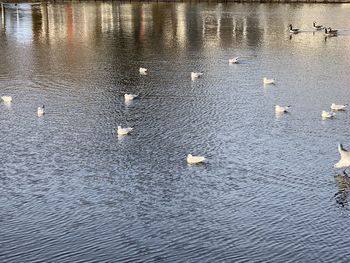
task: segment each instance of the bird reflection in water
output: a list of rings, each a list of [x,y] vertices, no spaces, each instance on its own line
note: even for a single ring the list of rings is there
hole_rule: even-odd
[[[335,193],[334,196],[335,199],[337,204],[343,207],[348,204],[348,198],[350,187],[350,177],[346,175],[336,175],[335,178],[336,183],[338,188],[338,192]]]

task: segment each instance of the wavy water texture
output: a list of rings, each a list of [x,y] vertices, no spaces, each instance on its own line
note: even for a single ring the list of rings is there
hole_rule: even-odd
[[[24,4],[5,4],[0,23],[0,94],[13,96],[12,104],[0,103],[0,262],[287,262],[349,262],[348,179],[332,168],[338,159],[337,143],[342,142],[349,149],[349,111],[337,112],[335,119],[321,120],[321,110],[329,110],[331,103],[348,103],[350,77],[348,5],[310,5],[186,3],[127,3],[95,2]],[[312,32],[313,20],[339,30],[339,37],[325,38],[322,32]],[[188,165],[185,160],[188,153],[207,156],[208,162],[202,165]],[[117,136],[117,125],[135,128],[130,136]],[[289,114],[275,114],[275,104],[292,106]],[[302,29],[302,33],[290,36],[287,28],[289,24]],[[139,94],[133,102],[125,103],[124,93]],[[46,114],[39,118],[35,110],[45,104]],[[263,77],[275,79],[276,85],[263,85]],[[240,56],[240,63],[229,65],[228,58]],[[204,73],[202,77],[191,81],[192,71]],[[139,75],[139,67],[148,68],[148,75]]]

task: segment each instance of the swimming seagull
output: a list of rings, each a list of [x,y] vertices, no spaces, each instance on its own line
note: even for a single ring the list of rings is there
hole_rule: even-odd
[[[338,105],[334,103],[332,103],[330,108],[332,109],[330,110],[337,111],[341,111],[345,110],[345,109],[347,106],[347,104],[343,104],[342,106],[342,104]]]
[[[342,144],[338,144],[338,150],[340,154],[340,160],[333,166],[336,168],[344,168],[343,172],[347,177],[346,169],[348,169],[350,165],[350,152],[349,152],[343,148]]]
[[[232,64],[238,64],[239,62],[239,57],[235,57],[230,59],[229,58],[229,63]]]
[[[8,103],[12,102],[12,97],[10,96],[2,96],[1,98],[4,102]]]
[[[125,101],[130,101],[139,96],[136,94],[125,94],[124,97]]]
[[[282,107],[284,106],[275,105],[275,112],[282,113],[287,113],[289,109],[291,106],[289,105],[290,106],[286,106]]]
[[[45,106],[43,105],[42,107],[38,107],[37,112],[38,117],[40,117],[44,115],[45,113]]]
[[[204,74],[201,72],[191,72],[191,79],[194,80],[202,76]]]
[[[331,118],[335,117],[336,114],[332,112],[328,112],[323,110],[321,114],[321,117],[325,119],[327,118]]]
[[[120,135],[126,135],[130,133],[130,132],[134,129],[130,127],[124,128],[123,128],[120,126],[118,126],[117,129],[117,134]]]
[[[274,84],[274,79],[267,79],[265,76],[263,79],[263,83],[266,84]]]
[[[206,159],[205,157],[201,156],[193,156],[190,154],[188,154],[187,159],[187,163],[191,164],[195,164],[204,162]]]
[[[295,28],[292,27],[292,24],[290,24],[289,27],[289,32],[295,34],[299,33],[301,31],[299,29]]]
[[[148,70],[148,69],[140,67],[139,69],[139,73],[143,75],[146,75]]]
[[[316,22],[313,22],[313,27],[315,30],[319,30],[323,29],[323,25],[316,25]]]

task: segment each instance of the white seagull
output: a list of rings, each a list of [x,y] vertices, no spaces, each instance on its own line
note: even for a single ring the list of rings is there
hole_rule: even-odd
[[[345,109],[347,106],[347,104],[342,104],[344,105],[340,104],[338,105],[334,103],[332,103],[330,108],[332,109],[330,110],[336,111],[340,111],[345,110]]]
[[[284,106],[275,105],[275,112],[282,113],[287,113],[289,109],[291,106],[286,106],[282,107]]]
[[[265,76],[263,79],[263,83],[266,84],[274,84],[274,79],[267,79]]]
[[[327,118],[331,118],[335,117],[336,114],[332,112],[328,112],[323,110],[321,116],[322,118],[326,119]]]
[[[193,156],[190,154],[188,154],[187,159],[187,163],[191,164],[195,164],[204,162],[206,159],[205,157],[201,156]]]
[[[338,150],[340,154],[340,160],[333,166],[336,168],[344,168],[343,172],[346,176],[348,174],[344,171],[350,167],[350,152],[349,152],[343,148],[342,144],[338,144]]]
[[[194,80],[198,78],[204,74],[201,72],[191,72],[191,79]]]
[[[120,125],[119,127],[118,125],[117,130],[118,135],[126,135],[130,133],[130,132],[134,129],[130,127],[124,128],[123,129]]]
[[[44,115],[45,113],[45,106],[43,105],[42,107],[38,107],[37,112],[38,117],[40,117]]]
[[[143,75],[146,75],[148,70],[148,69],[140,67],[139,69],[139,73]]]
[[[12,102],[12,97],[10,96],[2,96],[1,98],[4,102],[8,103]]]
[[[139,96],[136,94],[125,94],[124,97],[125,101],[130,101]]]
[[[230,59],[229,58],[229,63],[232,64],[238,64],[239,62],[239,57],[235,57]]]

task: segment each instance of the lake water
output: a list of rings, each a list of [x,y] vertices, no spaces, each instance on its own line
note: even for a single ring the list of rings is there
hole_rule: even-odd
[[[329,110],[331,103],[350,103],[350,5],[268,4],[70,2],[65,3],[30,5],[6,5],[0,22],[0,94],[13,96],[12,104],[0,103],[0,262],[326,262],[350,262],[350,218],[347,193],[350,183],[333,166],[339,159],[336,143],[341,142],[350,149],[350,111],[338,112],[335,119],[321,120],[321,110]],[[312,21],[340,30],[337,37],[327,38],[312,29]],[[188,166],[185,159],[188,153],[207,156],[208,160],[204,165]],[[130,136],[118,137],[115,130],[118,125],[134,127],[134,131]],[[274,104],[292,105],[289,114],[275,115]],[[140,98],[129,104],[125,104],[123,93],[138,93]],[[290,23],[304,31],[291,37],[287,29]],[[204,71],[203,77],[195,81],[190,80],[190,71]],[[262,77],[274,78],[277,85],[263,86]],[[45,104],[46,114],[38,119],[36,113],[37,107]],[[241,64],[229,65],[228,58],[241,56]],[[139,75],[139,66],[149,68],[148,76]]]

